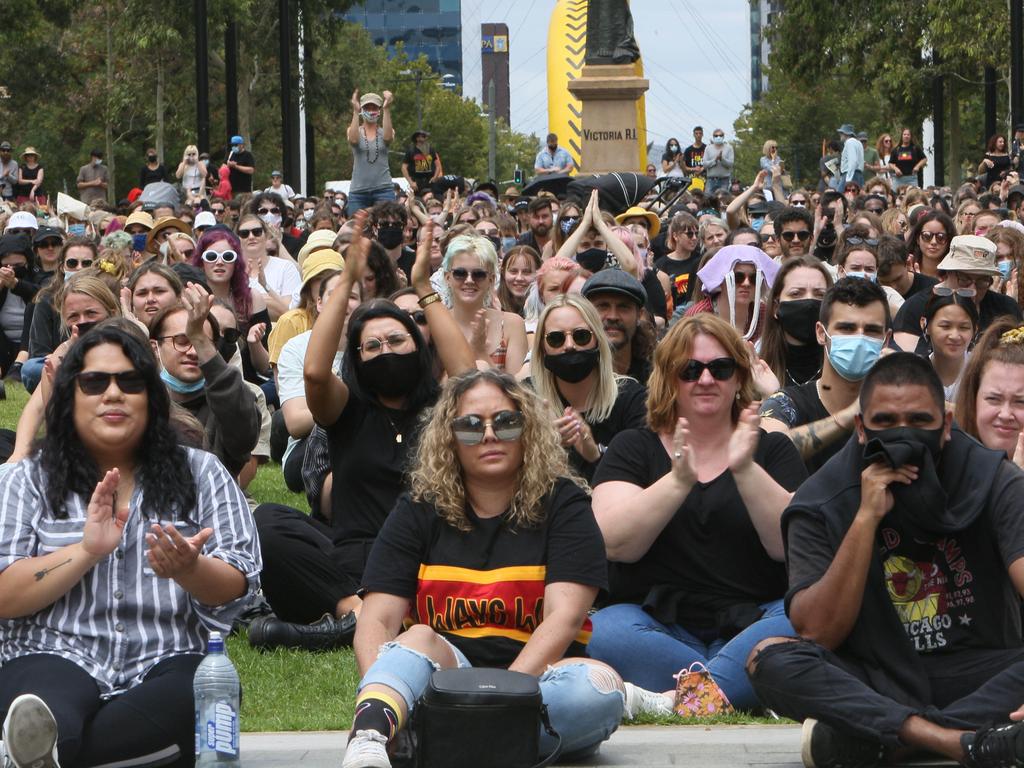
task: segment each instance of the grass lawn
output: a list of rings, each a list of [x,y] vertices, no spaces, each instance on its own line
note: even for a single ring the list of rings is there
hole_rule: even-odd
[[[241,718],[243,731],[345,730],[351,725],[355,689],[359,679],[353,652],[348,649],[327,653],[313,653],[283,650],[263,654],[250,648],[244,634],[228,638],[229,654],[238,669],[243,688]],[[279,465],[268,464],[261,467],[248,491],[260,502],[276,502],[308,510],[304,495],[292,493],[285,487]],[[7,399],[0,402],[0,428],[15,429],[20,412],[27,400],[27,392],[18,384],[6,383]],[[773,724],[779,721],[753,717],[743,713],[714,719],[685,721],[689,724]],[[640,717],[635,724],[679,724],[679,720]]]

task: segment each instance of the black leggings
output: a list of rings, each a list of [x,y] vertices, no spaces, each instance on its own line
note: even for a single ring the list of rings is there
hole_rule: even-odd
[[[5,662],[0,670],[0,710],[4,717],[12,701],[19,695],[30,693],[43,698],[57,720],[59,759],[62,765],[96,768],[114,763],[119,766],[171,766],[182,768],[194,765],[194,703],[192,685],[196,668],[203,657],[196,654],[174,656],[155,665],[140,684],[113,698],[104,700],[94,679],[76,664],[51,654],[36,654]]]
[[[869,683],[870,675],[864,665],[806,640],[769,645],[755,657],[750,678],[757,695],[765,705],[781,715],[797,720],[815,718],[851,735],[895,747],[900,745],[898,734],[905,720],[912,715],[918,715],[941,726],[958,730],[975,730],[986,724],[1009,722],[1009,714],[1020,706],[1024,684],[1024,649],[971,649],[939,654],[922,655],[920,661],[929,679],[932,701],[913,706],[897,701],[874,690]]]
[[[298,623],[312,623],[327,613],[333,616],[340,599],[357,593],[373,540],[333,541],[336,530],[295,509],[283,505],[269,503],[258,506],[254,513],[263,559],[261,582],[264,594],[277,616],[283,620]]]

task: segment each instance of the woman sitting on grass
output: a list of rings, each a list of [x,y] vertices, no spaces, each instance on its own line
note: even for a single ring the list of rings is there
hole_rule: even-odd
[[[354,646],[362,678],[343,768],[389,768],[387,746],[404,726],[435,668],[500,667],[540,677],[540,687],[554,728],[561,736],[563,754],[570,758],[590,754],[619,726],[626,694],[621,678],[607,665],[581,658],[591,630],[587,613],[607,577],[603,543],[586,494],[573,475],[546,406],[512,377],[487,369],[449,381],[423,431],[412,476],[412,493],[400,497],[379,535],[363,576],[365,595]],[[459,605],[491,602],[525,605],[524,617],[512,611],[460,611]],[[551,753],[555,740],[541,733],[541,753]],[[415,623],[403,632],[403,622],[411,615]]]

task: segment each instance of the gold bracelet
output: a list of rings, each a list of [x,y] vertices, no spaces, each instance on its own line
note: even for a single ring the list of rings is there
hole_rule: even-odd
[[[418,305],[423,309],[424,309],[431,304],[442,300],[440,296],[436,291],[422,297],[418,301]]]

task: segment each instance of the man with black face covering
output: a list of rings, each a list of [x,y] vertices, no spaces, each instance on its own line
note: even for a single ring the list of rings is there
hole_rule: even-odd
[[[370,236],[384,248],[395,266],[404,273],[407,280],[411,277],[411,269],[415,259],[415,250],[404,245],[404,233],[408,220],[408,214],[404,205],[391,201],[386,201],[375,204],[370,210],[367,222]]]
[[[803,757],[806,766],[873,766],[912,750],[936,753],[970,767],[1024,765],[1024,645],[1021,634],[1020,600],[1024,592],[1024,474],[999,451],[990,451],[954,427],[952,411],[946,410],[941,382],[926,359],[900,352],[880,360],[863,381],[855,434],[842,451],[798,490],[782,519],[790,584],[785,608],[800,638],[771,638],[756,645],[747,664],[752,682],[764,705],[785,716],[804,721]]]

